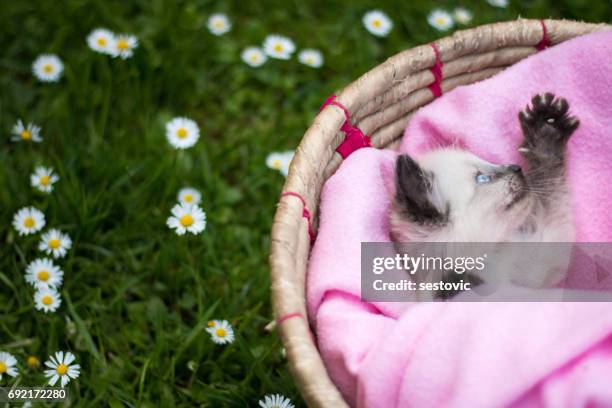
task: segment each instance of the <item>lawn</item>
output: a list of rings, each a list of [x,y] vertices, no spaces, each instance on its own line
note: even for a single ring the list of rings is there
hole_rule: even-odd
[[[289,372],[278,336],[263,329],[272,318],[268,272],[269,232],[284,176],[265,165],[270,152],[294,149],[325,98],[393,54],[447,34],[428,25],[427,16],[436,6],[451,11],[462,5],[474,14],[468,27],[518,17],[563,17],[598,22],[612,22],[612,2],[605,0],[511,0],[508,8],[493,7],[485,1],[354,1],[221,1],[130,0],[126,1],[4,1],[0,9],[0,241],[0,349],[17,357],[19,376],[1,378],[0,385],[40,386],[46,382],[42,367],[27,368],[26,357],[35,355],[42,363],[57,350],[72,350],[81,369],[80,377],[71,381],[69,405],[88,407],[254,406],[265,394],[280,393],[303,405]],[[11,225],[15,212],[30,205],[44,212],[48,228],[57,228],[70,235],[73,244],[66,257],[53,260],[64,272],[60,307],[46,314],[34,308],[34,288],[23,279],[27,264],[42,255],[38,248],[40,233],[22,236]],[[271,59],[259,67],[249,67],[239,57],[244,47],[261,44],[271,32],[286,35],[301,48],[318,48],[326,59],[319,69],[300,64],[294,55],[289,61]],[[165,224],[180,189],[189,185],[200,191],[208,225],[203,233],[179,236]],[[87,47],[86,36],[97,27],[134,34],[140,43],[131,58],[123,59],[97,53]],[[176,150],[166,139],[166,122],[181,116],[193,119],[201,130],[200,140],[190,149]],[[57,83],[41,83],[31,72],[32,61],[43,52],[57,54],[64,63],[64,73]],[[376,7],[387,13],[395,25],[387,37],[375,37],[360,22],[364,13]],[[50,194],[39,193],[30,184],[30,175],[38,165],[52,166],[59,178]],[[41,125],[42,143],[11,142],[11,129],[18,119]],[[210,319],[227,319],[234,328],[235,342],[224,345],[214,344],[205,329]],[[232,30],[218,37],[206,28],[211,13],[224,12],[232,22]]]

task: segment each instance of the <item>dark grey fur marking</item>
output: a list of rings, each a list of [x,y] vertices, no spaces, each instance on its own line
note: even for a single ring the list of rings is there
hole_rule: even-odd
[[[564,183],[565,167],[565,153],[568,140],[579,125],[579,120],[569,115],[569,103],[563,98],[557,98],[551,93],[532,97],[532,106],[528,106],[525,110],[519,113],[519,119],[524,136],[524,140],[519,149],[529,164],[529,170],[526,175],[527,187],[539,197],[544,205],[548,205],[548,201],[554,198],[555,194]]]
[[[428,197],[431,190],[431,174],[426,174],[413,159],[406,155],[400,155],[397,160],[396,167],[396,202],[402,215],[412,221],[422,225],[437,224],[442,224],[446,222],[448,218],[448,208],[444,213],[439,211],[431,202]]]

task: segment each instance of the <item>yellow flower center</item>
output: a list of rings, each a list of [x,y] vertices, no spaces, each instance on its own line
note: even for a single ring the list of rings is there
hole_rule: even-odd
[[[105,46],[107,42],[105,38],[101,37],[100,36],[97,40],[98,45],[101,46]]]
[[[33,228],[35,225],[35,220],[31,217],[26,217],[23,222],[23,226],[27,228]]]
[[[217,29],[225,28],[224,27],[225,25],[223,21],[221,20],[217,20],[213,22],[213,27]]]
[[[279,169],[281,166],[281,161],[279,159],[275,159],[272,163],[272,168],[277,169]]]
[[[227,335],[227,331],[223,328],[217,328],[215,332],[217,336],[222,338],[226,336]]]
[[[260,59],[259,58],[257,54],[252,54],[250,58],[250,59],[252,62],[256,62]]]
[[[436,24],[441,25],[445,25],[446,23],[446,19],[443,17],[439,17],[435,19]]]
[[[192,225],[194,221],[192,216],[188,214],[186,214],[180,218],[180,222],[182,226],[187,227],[191,226]]]
[[[188,133],[186,129],[182,127],[177,130],[177,136],[182,139],[186,137],[187,137]]]
[[[1,361],[0,362],[0,374],[2,374],[6,373],[7,369],[7,367],[5,363]]]
[[[208,327],[213,327],[215,325],[214,321],[210,320],[212,321],[208,321],[207,324]]]
[[[57,366],[56,371],[59,375],[64,375],[66,374],[68,370],[68,366],[64,364],[61,364]]]
[[[27,359],[27,365],[32,368],[34,368],[38,366],[40,362],[39,361],[37,357],[33,356],[29,356]]]
[[[380,20],[376,19],[377,20],[373,20],[372,23],[373,27],[378,28],[380,28],[382,24],[382,22]]]
[[[50,176],[46,175],[44,175],[40,177],[40,184],[46,186],[50,183]]]
[[[27,140],[31,139],[32,135],[31,132],[27,130],[23,130],[20,135],[23,140]]]
[[[283,47],[282,44],[279,43],[277,44],[272,48],[277,52],[279,52],[279,53],[283,51]]]
[[[58,249],[60,246],[60,240],[56,238],[52,238],[54,239],[49,240],[48,245],[51,249]]]
[[[52,73],[54,69],[53,65],[48,63],[43,65],[43,71],[46,73]]]
[[[43,304],[48,306],[52,304],[53,302],[53,300],[51,296],[49,295],[44,295],[41,300]]]
[[[48,271],[44,270],[40,271],[39,271],[37,275],[37,279],[41,281],[46,281],[49,279],[50,275]]]
[[[127,40],[125,39],[121,39],[117,41],[117,48],[121,50],[125,50],[129,49],[129,44]]]
[[[184,201],[187,202],[191,202],[193,201],[193,197],[192,194],[186,194],[184,197]]]

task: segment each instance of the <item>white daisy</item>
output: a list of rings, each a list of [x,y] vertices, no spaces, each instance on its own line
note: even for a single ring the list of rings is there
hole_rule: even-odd
[[[262,65],[267,61],[267,57],[265,53],[261,49],[257,47],[252,46],[245,48],[241,54],[241,59],[248,65],[252,67],[258,67]]]
[[[207,25],[210,32],[215,35],[219,36],[224,34],[230,31],[232,26],[230,20],[225,14],[221,13],[217,13],[212,15],[211,15],[208,21]]]
[[[366,29],[372,34],[379,37],[385,37],[389,34],[393,27],[393,23],[391,19],[383,12],[379,10],[370,10],[363,16],[362,21]]]
[[[295,154],[296,153],[292,150],[283,153],[282,165],[280,169],[281,174],[285,176],[289,175],[288,174],[289,168]]]
[[[30,355],[29,357],[28,355],[26,362],[27,366],[31,369],[35,369],[40,365],[40,361],[36,356],[32,355]]]
[[[35,309],[44,311],[46,313],[51,312],[55,312],[61,303],[61,298],[59,294],[56,289],[49,287],[45,287],[39,286],[34,295],[35,305]]]
[[[127,34],[119,34],[115,36],[114,40],[111,45],[111,50],[110,52],[113,57],[119,57],[125,60],[126,59],[132,57],[134,50],[138,47],[139,43],[137,38],[133,35]]]
[[[51,54],[43,54],[36,58],[32,66],[32,71],[39,81],[44,82],[57,82],[61,77],[64,67],[62,62],[57,55]]]
[[[438,30],[442,31],[446,31],[452,28],[454,24],[452,17],[448,12],[440,9],[435,9],[428,15],[427,20],[430,25]]]
[[[1,381],[4,374],[15,378],[18,374],[16,367],[17,361],[15,357],[9,353],[5,352],[0,352],[0,379]]]
[[[14,228],[18,231],[19,235],[26,235],[34,233],[42,229],[45,225],[45,217],[43,213],[39,210],[33,207],[23,207],[15,214],[13,219],[13,223]]]
[[[263,47],[264,52],[270,57],[277,59],[286,60],[290,59],[292,55],[296,48],[294,42],[287,37],[276,34],[272,34],[267,36],[264,42]]]
[[[97,28],[90,33],[87,38],[87,43],[90,48],[94,51],[104,54],[109,54],[109,55],[113,53],[113,47],[115,43],[114,33],[107,29],[103,28]]]
[[[177,149],[184,149],[192,147],[197,141],[200,135],[200,130],[196,122],[188,118],[182,117],[177,117],[166,123],[166,136],[170,144]]]
[[[70,352],[57,351],[54,356],[50,356],[48,361],[44,364],[51,369],[45,370],[44,374],[49,379],[48,384],[53,387],[61,378],[61,387],[64,387],[72,379],[79,377],[80,373],[80,366],[77,364],[72,364],[75,360],[75,356]]]
[[[313,49],[304,49],[298,54],[298,58],[299,62],[303,64],[314,68],[318,68],[323,65],[324,59],[322,54],[319,50]]]
[[[51,192],[53,188],[53,184],[59,180],[58,176],[54,174],[54,169],[42,166],[38,166],[30,177],[32,187],[36,188],[40,191],[47,193]]]
[[[211,339],[214,343],[222,345],[232,343],[235,339],[234,332],[232,327],[227,320],[213,320],[208,322],[206,330],[211,336]]]
[[[295,153],[293,150],[282,152],[274,152],[268,155],[266,159],[266,164],[269,168],[280,171],[284,176],[287,176],[290,164],[293,158]]]
[[[196,189],[189,187],[187,187],[180,190],[178,194],[178,201],[183,204],[193,204],[198,205],[201,200],[201,193]]]
[[[40,132],[41,128],[33,123],[28,123],[26,127],[22,121],[23,120],[18,120],[15,124],[12,129],[12,136],[11,140],[16,142],[19,141],[24,141],[41,142]]]
[[[184,235],[187,231],[193,234],[198,234],[206,228],[206,213],[197,205],[180,203],[174,206],[171,211],[173,215],[167,219],[167,226],[176,230],[177,235]]]
[[[282,159],[283,157],[281,152],[271,152],[266,158],[266,166],[271,169],[280,171],[282,164]]]
[[[508,0],[487,0],[487,2],[491,5],[495,7],[505,8],[508,6],[509,2]]]
[[[41,258],[30,262],[26,269],[26,273],[25,278],[27,282],[31,284],[36,288],[50,287],[56,289],[61,286],[63,279],[63,273],[59,267],[54,264],[50,258]]]
[[[270,395],[266,395],[263,400],[258,401],[261,408],[294,408],[294,406],[289,398],[284,397],[283,395],[277,394]]]
[[[38,246],[39,250],[51,255],[56,258],[64,257],[69,249],[71,248],[72,244],[71,238],[66,234],[56,229],[52,229],[41,235],[41,240]]]
[[[473,16],[471,12],[465,8],[461,7],[459,7],[454,10],[453,16],[456,22],[460,24],[465,25],[469,24],[471,21]]]

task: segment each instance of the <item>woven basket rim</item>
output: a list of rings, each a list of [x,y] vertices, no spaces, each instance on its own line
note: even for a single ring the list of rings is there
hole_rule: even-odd
[[[298,146],[285,183],[274,218],[270,259],[273,309],[292,373],[302,395],[309,406],[341,407],[349,406],[329,377],[310,330],[305,303],[305,277],[310,249],[309,223],[316,224],[319,196],[323,184],[335,171],[343,160],[335,151],[345,136],[339,130],[345,120],[344,112],[336,106],[328,106],[317,115]],[[435,80],[429,69],[437,60],[431,45],[425,44],[400,52],[366,73],[337,93],[337,99],[369,134],[372,128],[372,146],[380,148],[390,146],[400,135],[414,110],[434,99],[427,87]],[[435,41],[447,73],[457,71],[456,75],[441,82],[444,93],[462,83],[470,83],[483,79],[516,62],[535,52],[534,48],[547,36],[552,45],[592,32],[612,29],[611,25],[562,20],[518,20],[494,23],[459,31]]]

